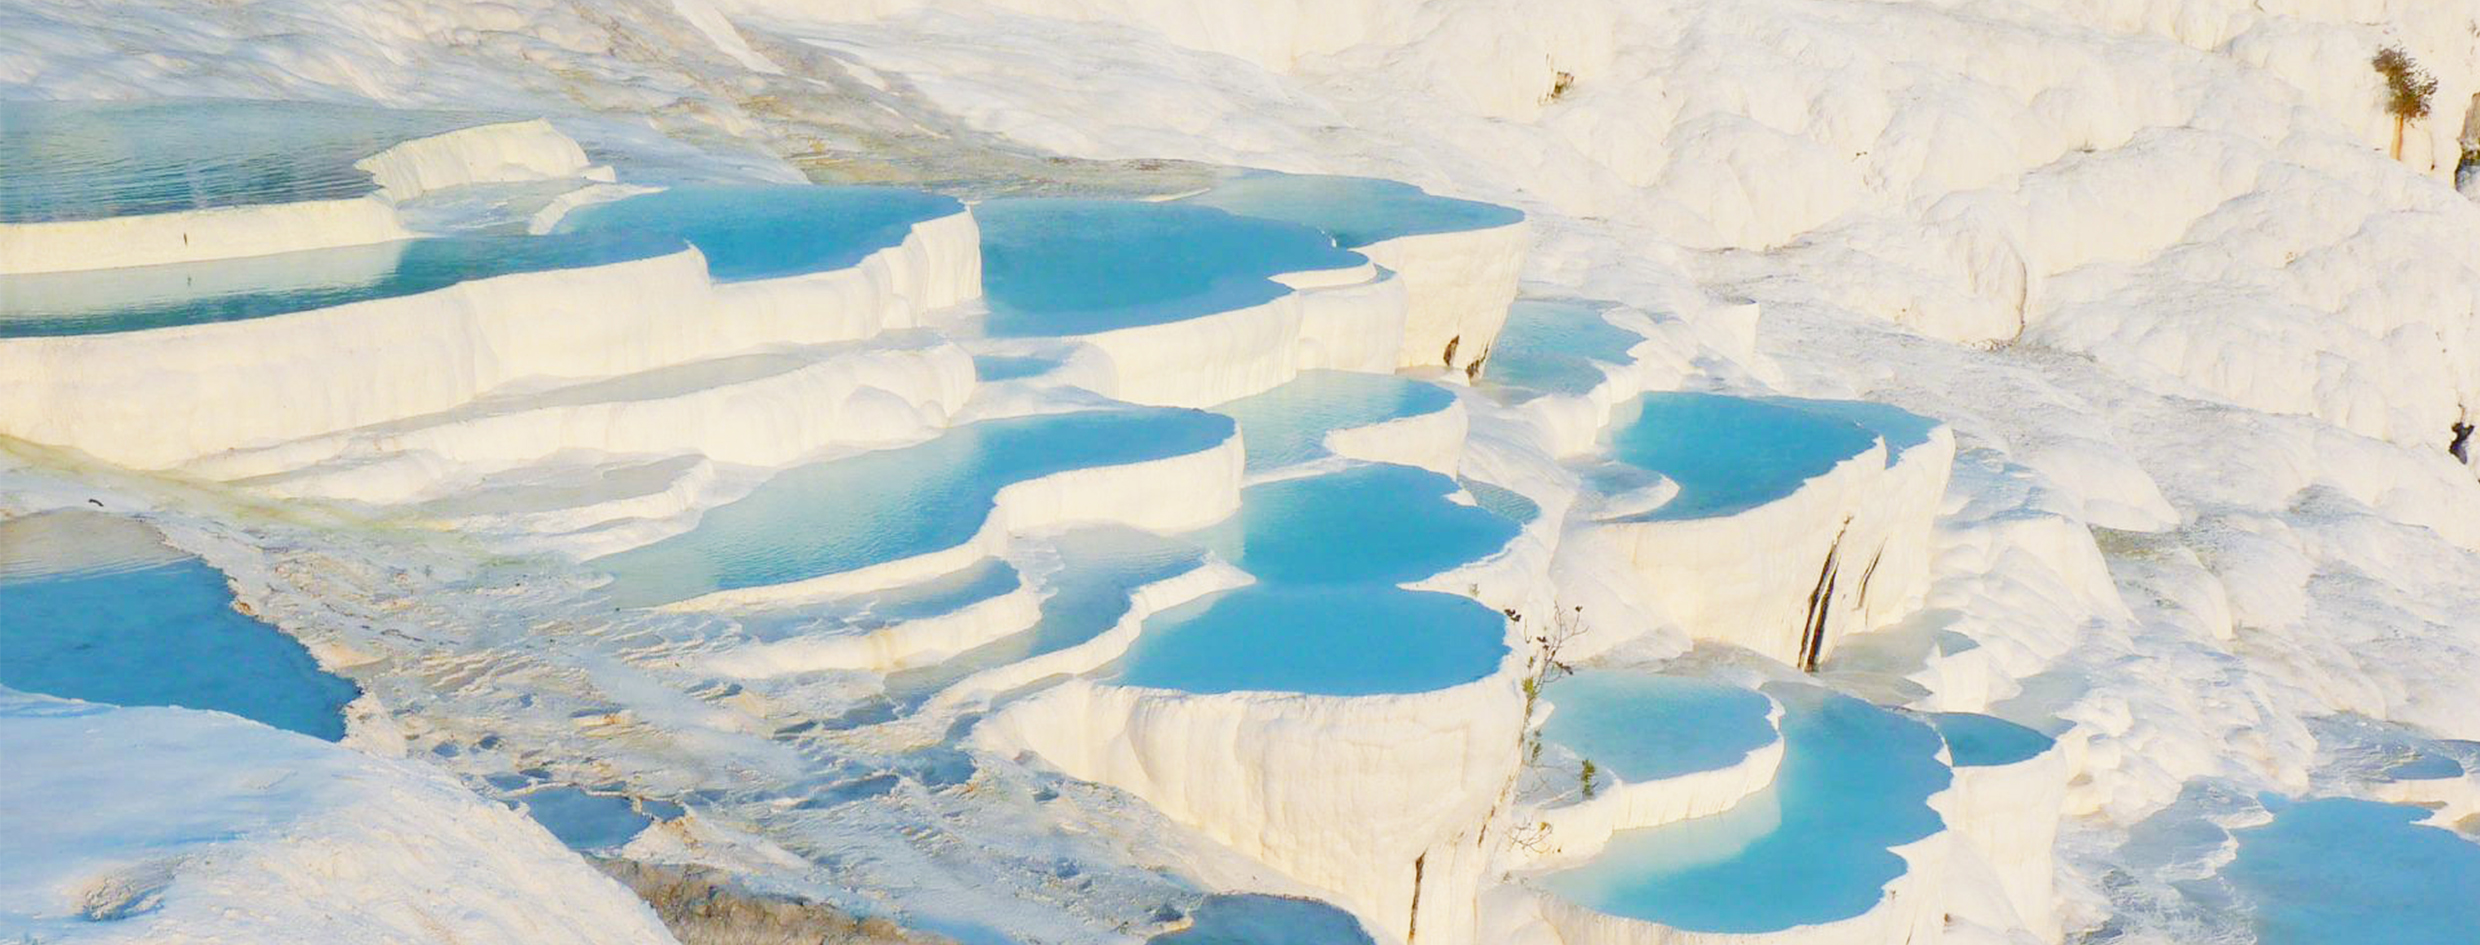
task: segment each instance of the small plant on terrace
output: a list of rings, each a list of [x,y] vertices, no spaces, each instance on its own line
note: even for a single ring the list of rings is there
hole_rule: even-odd
[[[1597,789],[1597,781],[1599,770],[1595,763],[1589,759],[1584,759],[1581,764],[1580,771],[1580,786],[1583,798],[1590,800],[1595,796]]]
[[[2391,154],[2397,161],[2402,157],[2406,125],[2430,116],[2433,97],[2439,86],[2438,80],[2418,64],[2400,47],[2385,47],[2372,57],[2371,66],[2383,79],[2387,95],[2386,110],[2394,119],[2394,133]]]

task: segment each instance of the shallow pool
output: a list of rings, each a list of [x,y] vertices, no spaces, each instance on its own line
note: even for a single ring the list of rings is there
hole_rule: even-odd
[[[1377,425],[1390,420],[1436,413],[1454,405],[1454,395],[1434,384],[1393,375],[1323,370],[1302,371],[1295,379],[1269,391],[1219,405],[1214,411],[1233,417],[1240,423],[1250,473],[1294,465],[1330,455],[1323,438],[1332,431]]]
[[[1513,540],[1520,530],[1515,523],[1478,506],[1452,501],[1458,481],[1425,469],[1389,464],[1366,464],[1327,474],[1269,482],[1244,489],[1240,515],[1201,536],[1222,556],[1264,581],[1307,584],[1362,582],[1399,583],[1426,578],[1493,554]]]
[[[1504,617],[1487,607],[1462,596],[1363,583],[1314,585],[1260,584],[1239,588],[1164,612],[1152,618],[1109,680],[1119,684],[1202,693],[1270,691],[1346,696],[1425,692],[1478,680],[1495,671],[1506,651]]]
[[[1698,932],[1759,933],[1851,918],[1872,909],[1907,865],[1891,848],[1930,836],[1943,828],[1942,819],[1925,801],[1950,781],[1950,772],[1935,759],[1942,740],[1929,726],[1854,699],[1803,687],[1772,686],[1766,691],[1784,704],[1784,758],[1774,784],[1722,814],[1619,834],[1588,864],[1551,875],[1545,883],[1552,892],[1595,911]]]
[[[1803,484],[1875,444],[1873,432],[1840,417],[1763,400],[1695,392],[1647,393],[1617,410],[1606,437],[1611,457],[1627,466],[1658,473],[1676,482],[1681,490],[1670,502],[1630,520],[1676,520],[1730,515],[1787,497]]]
[[[897,188],[857,186],[692,184],[578,209],[565,216],[554,230],[558,234],[659,239],[696,246],[705,257],[711,278],[727,283],[849,268],[873,252],[900,244],[918,223],[959,213],[964,206],[954,198]]]
[[[1525,392],[1575,396],[1587,393],[1608,379],[1603,366],[1626,364],[1629,350],[1646,339],[1606,320],[1602,306],[1578,301],[1519,299],[1511,307],[1506,325],[1491,348],[1486,377],[1490,385]]]
[[[1908,449],[1927,443],[1939,422],[1890,405],[1865,401],[1831,400],[1774,397],[1764,398],[1766,402],[1850,422],[1879,436],[1887,445],[1887,466],[1894,466]]]
[[[579,851],[611,850],[625,845],[652,823],[652,818],[640,812],[630,798],[621,795],[592,793],[573,786],[555,785],[532,790],[516,798],[517,805],[565,845]]]
[[[1193,571],[1205,564],[1203,549],[1182,539],[1119,526],[1097,526],[1055,536],[1050,543],[1059,569],[1043,578],[1039,618],[1033,627],[950,657],[937,665],[890,674],[885,687],[898,702],[914,702],[971,675],[1087,643],[1115,626],[1129,613],[1135,589]]]
[[[981,233],[988,333],[1004,337],[1072,336],[1170,322],[1262,304],[1292,291],[1268,278],[1277,274],[1355,267],[1366,260],[1336,247],[1326,235],[1305,226],[1233,215],[1212,208],[1168,203],[1074,199],[1001,199],[974,206]]]
[[[400,110],[300,102],[182,99],[144,102],[0,101],[0,204],[0,223],[80,220],[236,206],[352,198],[376,191],[375,181],[352,164],[404,141],[500,120],[476,113]]]
[[[242,320],[428,292],[469,281],[521,273],[590,267],[668,255],[693,244],[705,255],[710,275],[724,283],[844,268],[905,238],[914,223],[958,212],[962,205],[949,198],[893,188],[693,185],[576,210],[549,235],[466,234],[232,259],[103,270],[11,276],[11,291],[0,295],[0,337],[92,334]]]
[[[2346,942],[2395,943],[2402,945],[2468,945],[2480,929],[2480,844],[2447,830],[2417,824],[2430,813],[2417,807],[2338,798],[2291,802],[2271,796],[2263,799],[2274,818],[2263,825],[2236,830],[2237,853],[2220,874],[2255,906],[2253,924],[2261,945],[2327,945]]]
[[[1544,688],[1543,695],[1555,708],[1541,729],[1542,737],[1628,782],[1646,782],[1730,767],[1779,737],[1770,715],[1773,702],[1755,691],[1703,680],[1646,673],[1588,669],[1556,679]]]
[[[1195,692],[1274,691],[1346,696],[1430,691],[1473,681],[1494,672],[1506,652],[1504,615],[1464,596],[1406,589],[1399,584],[1429,577],[1495,553],[1518,535],[1518,525],[1479,507],[1453,501],[1457,481],[1425,469],[1370,463],[1327,474],[1264,483],[1243,490],[1241,514],[1195,537],[1259,581],[1155,615],[1107,679],[1121,684]]]
[[[2034,729],[1992,716],[1970,713],[1934,713],[1926,717],[1946,740],[1952,762],[1957,767],[2002,766],[2029,760],[2048,750],[2055,743],[2052,738]]]
[[[1200,411],[1163,408],[1091,411],[988,421],[956,427],[925,443],[792,468],[776,475],[747,497],[707,511],[692,531],[595,562],[615,575],[614,598],[625,607],[677,602],[717,591],[772,585],[839,573],[962,545],[976,533],[993,510],[996,493],[1006,485],[1072,469],[1136,463],[1199,452],[1227,440],[1235,430],[1229,418]]]
[[[1286,174],[1268,171],[1247,171],[1226,179],[1208,191],[1181,199],[1182,203],[1218,208],[1239,214],[1306,225],[1330,234],[1339,246],[1352,249],[1403,236],[1466,231],[1510,225],[1524,220],[1523,212],[1494,204],[1432,195],[1412,185],[1387,179],[1342,176]]]
[[[41,694],[128,706],[170,706],[221,711],[331,741],[345,735],[343,707],[359,694],[354,684],[323,671],[296,638],[233,610],[233,597],[223,574],[199,559],[167,547],[150,527],[99,513],[71,511],[32,516],[0,524],[0,654],[0,685]]]

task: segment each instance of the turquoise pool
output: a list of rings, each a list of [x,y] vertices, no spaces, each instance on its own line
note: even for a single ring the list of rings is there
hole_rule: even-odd
[[[0,101],[0,217],[0,223],[82,220],[224,207],[352,198],[376,191],[375,181],[352,164],[404,141],[499,120],[479,113],[399,110],[319,103],[210,99],[177,99],[140,102]]]
[[[1198,693],[1273,691],[1345,696],[1424,692],[1478,680],[1494,671],[1505,653],[1503,616],[1463,596],[1364,584],[1318,585],[1258,584],[1222,593],[1157,615],[1122,660],[1115,683]]]
[[[1268,171],[1249,171],[1232,176],[1203,193],[1184,198],[1179,202],[1313,227],[1330,234],[1338,245],[1349,250],[1398,237],[1493,228],[1523,221],[1523,212],[1494,204],[1432,195],[1412,185],[1385,179],[1344,176],[1286,174]]]
[[[434,291],[464,282],[519,273],[582,268],[656,257],[696,245],[716,280],[728,282],[847,268],[872,252],[901,243],[915,223],[958,212],[962,205],[949,198],[891,188],[784,185],[694,185],[578,209],[548,235],[466,234],[253,257],[94,271],[11,276],[11,291],[0,295],[0,337],[81,335],[243,320]]]
[[[1626,364],[1629,351],[1645,338],[1608,322],[1600,305],[1576,301],[1519,299],[1511,306],[1508,320],[1491,349],[1486,378],[1491,386],[1525,392],[1575,396],[1588,393],[1607,379],[1603,366]]]
[[[988,333],[1003,337],[1072,336],[1176,321],[1265,303],[1292,291],[1269,278],[1277,274],[1351,267],[1366,262],[1361,256],[1337,248],[1327,236],[1309,227],[1234,215],[1210,208],[1169,203],[1074,199],[1001,199],[974,206],[981,232]]]
[[[1926,718],[1946,739],[1953,764],[1958,767],[2000,766],[2018,763],[2037,757],[2055,744],[2053,739],[2037,730],[1992,716],[1969,713],[1933,713]]]
[[[2480,844],[2448,830],[2418,824],[2430,814],[2422,808],[2341,798],[2296,801],[2264,797],[2274,819],[2262,825],[2235,830],[2237,854],[2220,872],[2254,908],[2253,927],[2262,945],[2326,945],[2363,942],[2396,945],[2468,945],[2480,928]]]
[[[1676,520],[1730,515],[1787,497],[1808,481],[1831,470],[1837,464],[1872,447],[1876,434],[1839,416],[1757,399],[1695,392],[1649,393],[1620,407],[1605,435],[1611,457],[1624,465],[1665,475],[1679,485],[1679,494],[1664,505],[1629,520]]]
[[[1935,759],[1942,740],[1929,726],[1857,700],[1804,687],[1772,686],[1766,690],[1784,704],[1784,760],[1773,785],[1722,814],[1617,834],[1601,854],[1582,866],[1551,875],[1545,883],[1552,892],[1595,911],[1697,932],[1762,933],[1856,917],[1873,908],[1907,865],[1892,848],[1930,836],[1945,826],[1926,799],[1949,784],[1950,771]]]
[[[1202,411],[1151,408],[1093,411],[995,420],[956,427],[925,443],[784,470],[739,501],[708,510],[692,531],[643,547],[596,559],[597,565],[615,574],[614,597],[623,606],[656,606],[719,591],[773,585],[849,571],[962,545],[981,528],[1003,486],[1067,470],[1148,461],[1206,450],[1232,437],[1232,420]]]
[[[1467,597],[1400,587],[1495,553],[1518,535],[1518,525],[1477,506],[1452,501],[1457,482],[1425,469],[1372,463],[1332,473],[1265,483],[1243,490],[1241,514],[1198,538],[1259,581],[1157,614],[1106,679],[1122,684],[1203,693],[1266,691],[1352,696],[1431,691],[1473,681],[1495,672],[1507,651],[1504,615]]]
[[[1323,442],[1327,433],[1447,410],[1455,401],[1452,394],[1434,384],[1394,375],[1317,370],[1301,372],[1294,380],[1266,392],[1216,406],[1215,411],[1233,417],[1241,426],[1249,472],[1258,472],[1306,462],[1330,455]]]
[[[277,629],[238,612],[223,574],[194,556],[174,552],[146,527],[97,513],[69,512],[0,524],[0,544],[10,545],[0,574],[0,685],[35,693],[127,706],[171,706],[227,712],[287,730],[333,741],[345,735],[344,706],[359,695],[353,683],[322,671],[302,643]],[[64,568],[43,565],[52,550],[67,561]]]
[[[1755,691],[1703,680],[1636,672],[1588,669],[1552,681],[1542,695],[1555,707],[1540,731],[1545,741],[1561,746],[1627,782],[1646,782],[1730,767],[1779,737],[1770,716],[1773,702]]]

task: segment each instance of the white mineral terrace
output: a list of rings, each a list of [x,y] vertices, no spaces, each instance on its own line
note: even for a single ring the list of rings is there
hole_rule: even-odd
[[[256,0],[243,4],[10,0],[0,35],[0,844],[0,940],[83,945],[844,941],[1146,945],[2469,945],[2480,902],[2480,186],[2480,5],[2471,0],[1766,0]]]

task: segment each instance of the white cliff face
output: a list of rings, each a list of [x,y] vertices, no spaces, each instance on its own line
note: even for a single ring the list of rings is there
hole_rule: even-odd
[[[1168,816],[1327,894],[1393,941],[1407,939],[1461,941],[1472,935],[1472,907],[1484,882],[1480,857],[1471,852],[1515,766],[1522,702],[1508,672],[1467,685],[1422,694],[1344,698],[1267,693],[1189,694],[1074,681],[1011,707],[979,726],[976,738],[996,751],[1031,751],[1066,774],[1128,790]]]
[[[8,692],[0,696],[0,745],[21,773],[0,782],[0,812],[15,851],[0,869],[0,922],[45,941],[234,943],[310,939],[329,942],[485,941],[670,943],[673,939],[643,902],[581,861],[526,816],[474,796],[444,773],[418,763],[386,760],[221,714],[165,708],[117,708]]]
[[[1403,236],[1356,248],[1376,263],[1394,271],[1406,282],[1408,315],[1397,363],[1400,367],[1435,365],[1462,371],[1486,357],[1515,298],[1517,278],[1530,233],[1528,226],[1518,223],[1483,230]]]
[[[96,270],[276,254],[324,247],[366,245],[410,238],[416,234],[404,226],[391,203],[377,195],[356,198],[207,209],[176,213],[77,220],[0,224],[0,273],[15,274]]]

